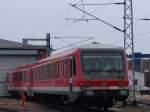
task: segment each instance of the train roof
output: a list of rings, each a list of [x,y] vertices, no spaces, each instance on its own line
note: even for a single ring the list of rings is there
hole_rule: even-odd
[[[48,57],[35,62],[35,63],[24,65],[17,67],[14,69],[12,70],[17,70],[15,71],[22,69],[24,69],[28,67],[32,67],[33,66],[41,63],[46,62],[52,59],[55,59],[69,55],[73,53],[78,50],[83,50],[90,49],[88,50],[93,49],[105,49],[109,50],[107,49],[111,50],[116,49],[120,50],[124,50],[124,48],[108,44],[103,44],[94,42],[94,43],[82,45],[76,47],[69,50],[65,51],[52,55]]]
[[[72,54],[74,52],[79,49],[79,50],[83,50],[86,49],[84,50],[89,49],[105,49],[109,50],[107,49],[111,50],[115,49],[122,50],[124,49],[121,47],[116,46],[108,44],[103,44],[95,42],[94,42],[90,44],[86,44],[78,46],[69,50],[58,53],[50,56],[44,59],[38,61],[38,63],[46,61],[50,59],[53,59],[65,56]]]
[[[124,49],[122,47],[116,46],[109,44],[103,44],[95,42],[91,43],[93,44],[87,44],[76,47],[79,49]]]

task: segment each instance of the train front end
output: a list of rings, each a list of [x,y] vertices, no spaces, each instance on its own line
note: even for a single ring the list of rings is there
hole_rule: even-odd
[[[113,106],[115,102],[120,101],[125,102],[125,101],[128,97],[129,93],[128,88],[129,83],[128,78],[128,70],[126,56],[124,49],[119,47],[116,47],[108,45],[94,44],[92,44],[89,46],[79,48],[80,56],[80,64],[81,62],[80,71],[81,69],[80,74],[81,73],[78,81],[78,85],[79,85],[81,89],[81,93],[80,100],[81,100],[89,105],[93,105],[95,106],[108,108]]]

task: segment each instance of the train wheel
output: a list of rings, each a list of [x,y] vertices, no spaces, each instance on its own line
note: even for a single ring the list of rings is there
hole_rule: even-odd
[[[104,111],[107,112],[108,112],[108,107],[104,107]]]

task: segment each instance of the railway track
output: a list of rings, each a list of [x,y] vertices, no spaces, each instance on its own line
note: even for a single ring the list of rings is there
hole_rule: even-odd
[[[88,107],[82,107],[78,105],[79,106],[73,105],[66,105],[51,103],[40,103],[40,104],[45,106],[51,109],[53,109],[59,112],[106,112],[105,110],[101,109],[97,110],[99,109],[92,107],[94,108],[90,107],[92,108]],[[115,108],[110,108],[110,110],[109,108],[107,112],[115,112],[117,111],[118,112],[119,109]],[[121,112],[120,110],[119,112]]]

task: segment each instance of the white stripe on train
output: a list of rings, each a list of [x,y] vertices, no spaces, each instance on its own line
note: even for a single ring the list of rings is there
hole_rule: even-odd
[[[69,87],[31,87],[31,89],[33,92],[36,91],[41,91],[54,92],[52,91],[59,92],[69,92]],[[105,86],[101,87],[88,87],[84,89],[91,90],[115,90],[124,89],[128,89],[128,87],[123,87],[115,86],[111,86],[107,87],[106,85],[106,87]],[[27,91],[30,89],[26,87],[8,87],[8,90],[11,91]],[[73,92],[80,92],[81,90],[81,88],[79,87],[73,87]]]

